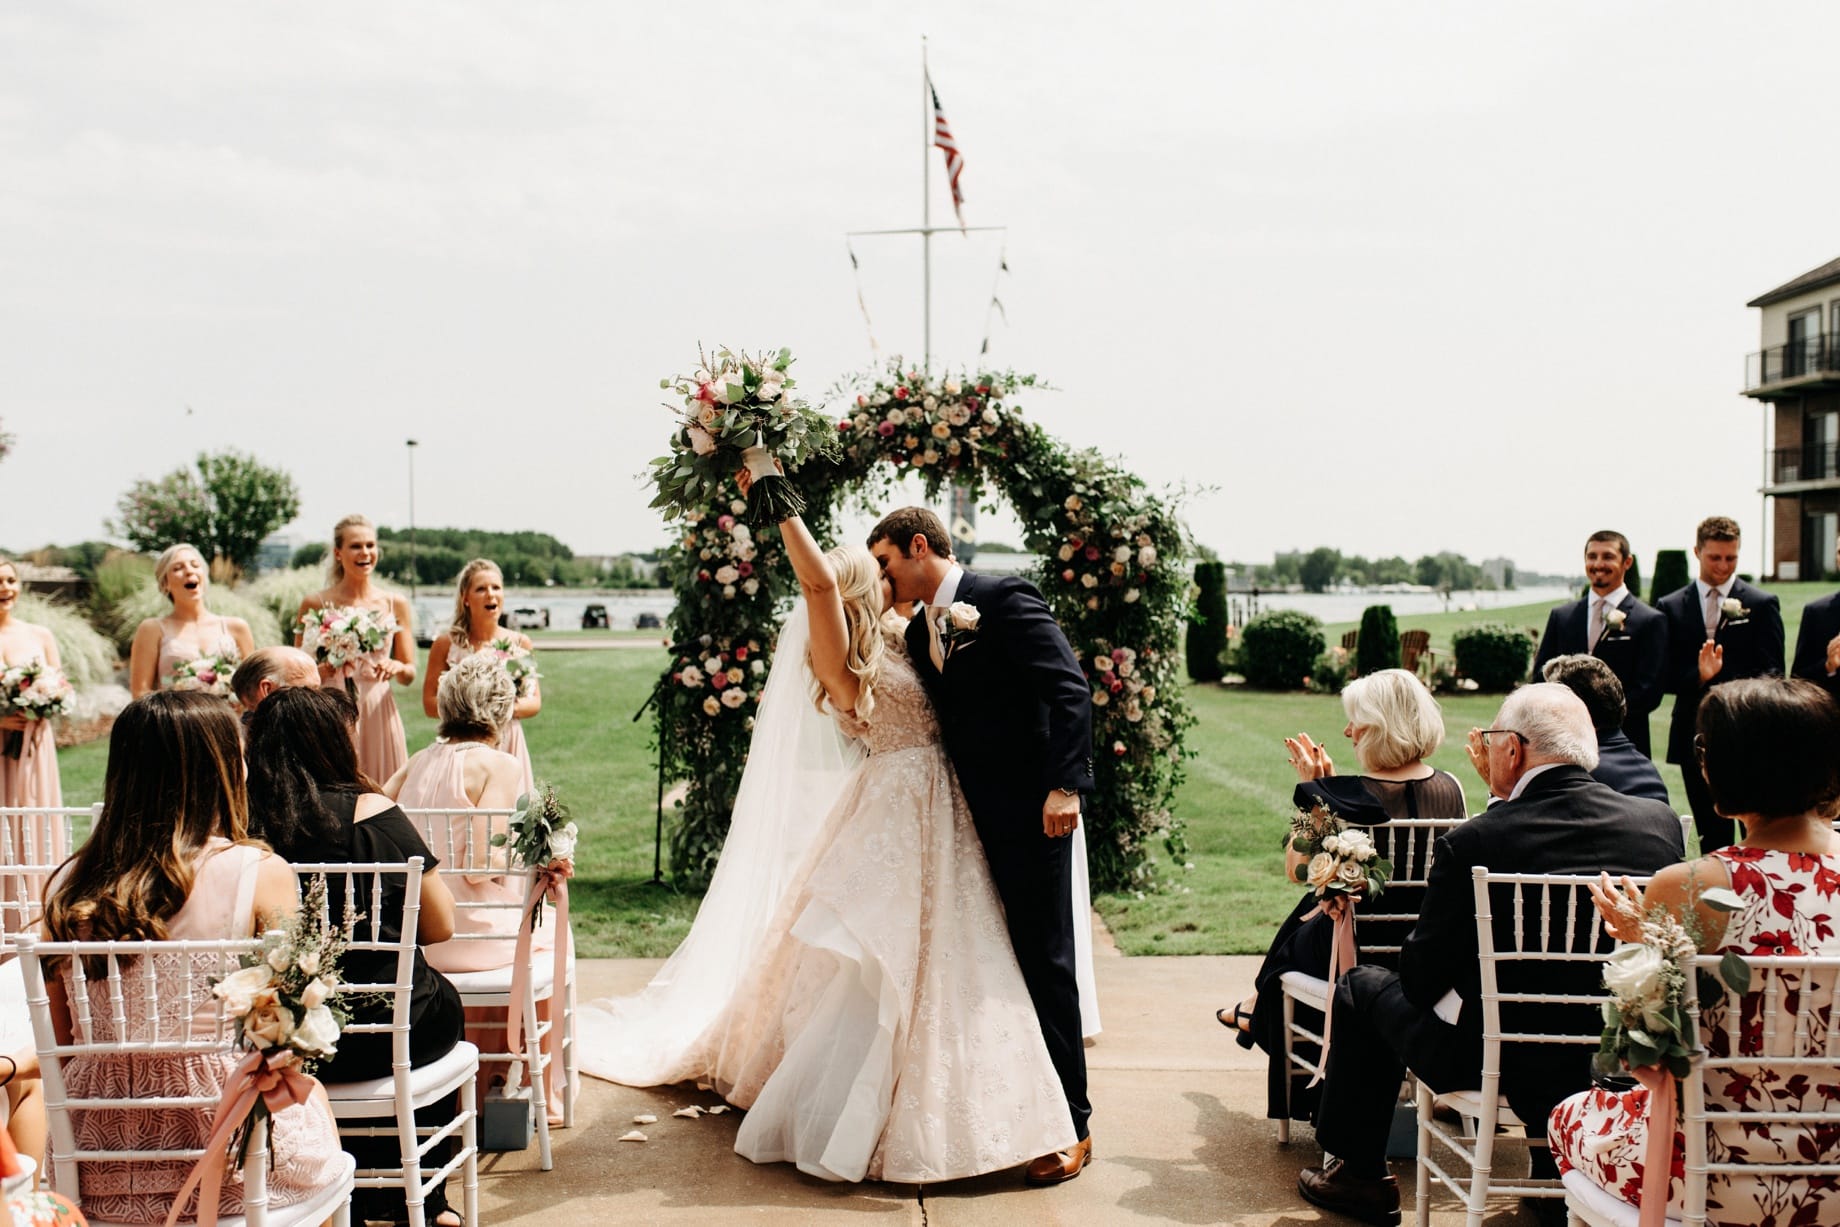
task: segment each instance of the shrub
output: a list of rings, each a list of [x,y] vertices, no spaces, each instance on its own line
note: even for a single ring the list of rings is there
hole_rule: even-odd
[[[1275,610],[1253,617],[1242,630],[1239,657],[1240,667],[1250,685],[1272,689],[1300,689],[1324,650],[1325,643],[1320,620],[1309,614],[1293,610]]]
[[[249,623],[255,647],[273,646],[283,642],[279,621],[264,603],[240,590],[214,583],[209,590],[207,606],[212,613],[242,618]],[[117,646],[124,656],[129,653],[136,628],[146,618],[163,616],[170,612],[171,604],[150,578],[144,586],[117,603],[111,611],[111,621],[116,628]]]
[[[313,541],[298,547],[294,552],[290,561],[290,567],[296,569],[318,566],[323,563],[328,552],[328,544],[322,541]]]
[[[1227,613],[1225,567],[1220,561],[1204,561],[1196,564],[1194,578],[1198,592],[1193,612],[1186,626],[1185,651],[1187,672],[1191,680],[1201,682],[1221,680],[1224,669],[1224,658],[1227,646]]]
[[[1648,602],[1655,605],[1659,598],[1686,586],[1691,579],[1687,559],[1687,550],[1665,549],[1657,552],[1654,577],[1649,593]]]
[[[1396,619],[1389,605],[1369,606],[1363,613],[1358,637],[1355,666],[1359,675],[1366,675],[1383,669],[1400,667],[1401,661],[1400,639]]]
[[[21,593],[15,613],[19,620],[45,626],[56,642],[64,673],[79,691],[113,683],[118,657],[114,645],[88,623],[74,606],[52,601],[33,593]]]
[[[1339,694],[1354,674],[1354,661],[1349,652],[1338,643],[1328,647],[1316,660],[1309,676],[1309,689],[1315,693]]]
[[[1631,594],[1639,598],[1642,591],[1639,559],[1632,557],[1630,566],[1625,577],[1625,584]]]
[[[293,625],[302,599],[326,586],[326,574],[323,566],[309,565],[268,572],[239,589],[240,593],[260,603],[275,618],[277,625],[291,642]]]
[[[1452,636],[1457,671],[1485,691],[1509,691],[1526,678],[1534,649],[1533,639],[1524,629],[1501,623],[1483,623],[1458,629]]]

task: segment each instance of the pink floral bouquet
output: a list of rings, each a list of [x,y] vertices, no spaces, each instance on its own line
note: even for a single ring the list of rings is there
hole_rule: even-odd
[[[793,359],[788,348],[773,354],[752,355],[723,348],[710,357],[699,353],[700,366],[693,376],[662,380],[660,386],[675,391],[682,399],[681,415],[668,455],[652,461],[652,480],[658,491],[650,505],[674,517],[708,505],[740,468],[748,467],[754,476],[746,499],[748,520],[759,527],[804,511],[804,501],[792,484],[774,468],[776,462],[790,472],[818,455],[833,455],[838,447],[828,419],[792,393],[797,383],[787,374]]]
[[[302,649],[312,655],[317,664],[343,674],[347,691],[356,694],[352,671],[358,661],[367,655],[385,649],[400,628],[390,613],[353,607],[325,606],[307,611],[296,622]]]
[[[0,671],[0,712],[25,716],[29,720],[44,720],[73,714],[75,702],[75,689],[60,669],[36,659]],[[24,735],[15,731],[7,734],[0,744],[0,752],[11,758],[18,758],[23,751]]]
[[[508,637],[500,637],[491,641],[484,650],[495,658],[513,680],[518,698],[528,697],[534,690],[541,676],[532,653]]]
[[[230,680],[239,660],[231,653],[207,653],[177,665],[171,674],[170,689],[182,691],[198,691],[224,697],[231,696]]]
[[[1309,886],[1319,899],[1335,893],[1376,897],[1383,891],[1393,871],[1392,863],[1380,856],[1371,836],[1366,830],[1349,828],[1340,818],[1319,805],[1310,811],[1299,811],[1292,822],[1290,848],[1308,859],[1296,869],[1297,880]]]

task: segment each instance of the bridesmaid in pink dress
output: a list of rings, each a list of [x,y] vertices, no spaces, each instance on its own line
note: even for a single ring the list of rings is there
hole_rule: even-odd
[[[502,573],[495,563],[484,559],[474,559],[463,568],[456,586],[455,609],[452,625],[433,640],[423,691],[424,714],[438,720],[437,686],[448,668],[497,638],[507,638],[527,652],[534,649],[528,636],[499,626],[498,619],[504,600]],[[522,768],[522,794],[534,789],[534,775],[521,721],[539,714],[543,705],[539,682],[533,682],[527,693],[515,697],[513,716],[503,727],[496,747],[520,760]]]
[[[254,651],[253,637],[246,620],[209,613],[205,603],[209,587],[209,566],[198,549],[190,544],[181,543],[168,547],[155,562],[155,579],[159,590],[173,606],[168,616],[144,619],[137,628],[130,653],[130,689],[134,698],[171,686],[175,667],[210,653],[228,658],[231,667]],[[228,694],[228,673],[224,674],[223,694]]]
[[[25,739],[18,758],[0,755],[0,807],[59,807],[62,803],[54,739],[49,722],[16,715],[0,715],[0,732],[21,733]],[[17,568],[11,560],[0,556],[0,669],[36,660],[52,666],[62,667],[56,643],[48,628],[16,619],[13,612],[22,590]],[[52,860],[61,860],[64,854],[61,827],[54,824],[58,838]]]
[[[380,553],[375,527],[365,516],[353,515],[343,518],[334,528],[328,588],[304,598],[296,616],[325,607],[364,609],[392,617],[397,628],[387,647],[369,654],[353,668],[359,714],[357,745],[361,770],[372,781],[389,780],[407,760],[405,731],[390,684],[413,685],[416,674],[411,608],[406,597],[381,591],[372,582]],[[322,677],[329,683],[339,675],[322,667]]]
[[[514,688],[510,678],[495,662],[475,654],[442,674],[437,690],[439,738],[418,753],[382,789],[405,810],[511,809],[523,791],[526,766],[496,746],[513,707]],[[513,964],[520,908],[485,909],[460,906],[455,911],[454,936],[500,934],[503,940],[451,940],[423,948],[429,965],[447,974],[501,969]],[[448,840],[429,838],[430,847],[451,867],[467,855],[468,824],[478,867],[503,866],[505,852],[487,847],[488,819],[457,816],[450,818]],[[482,873],[447,878],[456,903],[483,902],[522,903],[525,879]],[[505,1050],[504,1016],[501,1010],[467,1009],[468,1038],[486,1052]],[[551,1057],[545,1091],[552,1125],[561,1121],[561,1062],[555,1059],[556,1028],[551,1029],[545,1048]],[[533,930],[532,950],[546,952],[554,950],[557,926],[548,923]],[[538,1002],[539,1017],[548,1018],[548,1002]]]
[[[197,693],[156,693],[129,704],[112,731],[104,795],[110,800],[89,841],[55,878],[47,897],[43,933],[53,940],[226,939],[250,936],[298,908],[294,875],[288,864],[247,838],[243,764],[237,723],[229,705]],[[233,1053],[145,1054],[126,1052],[70,1059],[63,1068],[68,1090],[75,1097],[215,1096],[238,1059]],[[270,1208],[306,1201],[337,1176],[342,1165],[338,1138],[323,1091],[316,1088],[311,1100],[278,1112],[271,1123]],[[123,1223],[161,1223],[193,1164],[183,1161],[84,1164],[81,1208],[92,1218]],[[152,1131],[162,1145],[198,1147],[211,1131],[212,1112],[192,1107],[129,1115],[101,1108],[84,1111],[76,1122],[79,1145],[99,1149],[124,1149],[147,1142]],[[109,1002],[106,981],[90,982],[92,1020],[100,1038],[153,1038],[141,969],[131,962],[123,967],[123,1002]],[[202,962],[192,975],[190,1016],[161,1015],[159,1040],[215,1037],[218,1011],[210,983],[219,968],[214,958]],[[46,982],[53,1016],[63,1042],[70,1025],[67,967]],[[227,1180],[217,1209],[224,1215],[241,1215],[241,1180]],[[117,1010],[125,1011],[126,1037],[115,1032]]]

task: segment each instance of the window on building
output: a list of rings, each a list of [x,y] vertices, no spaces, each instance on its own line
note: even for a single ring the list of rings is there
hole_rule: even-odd
[[[1783,374],[1786,378],[1799,376],[1819,368],[1819,346],[1821,331],[1821,308],[1817,306],[1789,316],[1787,322],[1787,338],[1783,355]]]
[[[1806,578],[1831,577],[1834,564],[1836,544],[1840,539],[1840,513],[1829,511],[1816,511],[1809,514],[1805,520],[1803,568]]]

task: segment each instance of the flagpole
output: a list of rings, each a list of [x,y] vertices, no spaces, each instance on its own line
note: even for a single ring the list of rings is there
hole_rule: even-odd
[[[934,123],[926,38],[922,35],[923,96],[923,131],[922,154],[923,165],[922,216],[923,284],[923,370],[930,374],[931,332],[931,273],[930,250],[931,235],[930,212],[930,156]]]

